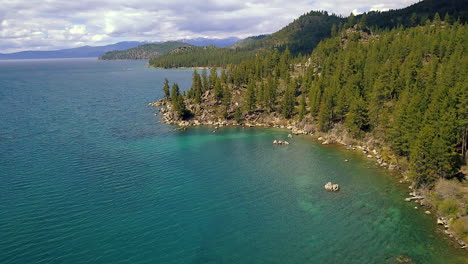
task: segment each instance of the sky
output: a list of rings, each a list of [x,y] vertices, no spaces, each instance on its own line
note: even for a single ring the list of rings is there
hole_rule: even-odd
[[[325,10],[331,13],[347,16],[352,12],[356,14],[369,11],[395,9],[402,8],[417,2],[418,0],[297,0],[292,1],[280,0],[256,0],[248,1],[226,0],[104,0],[95,1],[88,0],[0,0],[0,53],[7,53],[25,50],[49,50],[89,45],[94,46],[105,45],[123,41],[162,41],[202,37],[215,38],[237,37],[242,38],[255,35],[274,33],[308,11],[315,10]]]

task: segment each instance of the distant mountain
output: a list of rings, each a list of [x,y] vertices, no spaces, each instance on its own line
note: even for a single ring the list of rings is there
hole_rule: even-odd
[[[104,46],[86,46],[75,48],[58,50],[46,51],[26,51],[4,54],[0,54],[0,59],[6,60],[7,59],[35,59],[58,58],[76,58],[93,57],[97,57],[101,56],[104,52],[119,50],[123,50],[139,46],[148,42],[130,41],[126,41]]]
[[[103,46],[86,46],[75,48],[46,51],[24,51],[12,53],[0,53],[0,60],[17,59],[36,59],[59,58],[74,58],[95,57],[99,57],[110,51],[118,51],[125,50],[148,44],[159,44],[162,42],[134,41],[127,41]],[[241,39],[234,37],[229,37],[231,38],[217,39],[201,38],[176,40],[176,42],[181,42],[196,46],[204,46],[211,45],[219,47],[225,47],[230,46],[239,41]]]
[[[187,43],[196,46],[207,46],[226,47],[231,46],[241,40],[240,38],[234,37],[228,37],[230,38],[218,39],[201,38],[187,39],[181,39],[176,41]]]
[[[269,36],[270,35],[265,34],[263,35],[261,35],[248,37],[244,39],[241,40],[228,47],[233,48],[242,48],[249,45],[249,44],[254,42],[257,40],[259,40]]]
[[[162,55],[170,52],[176,49],[182,49],[186,48],[193,47],[193,45],[181,42],[171,41],[173,42],[155,43],[142,45],[140,46],[124,50],[107,52],[98,58],[101,60],[129,60],[146,59],[150,59],[158,57]]]

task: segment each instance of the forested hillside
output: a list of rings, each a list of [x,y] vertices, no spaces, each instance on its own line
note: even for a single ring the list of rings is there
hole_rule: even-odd
[[[130,49],[118,51],[111,51],[106,53],[99,57],[100,60],[126,60],[149,59],[155,58],[157,57],[179,48],[187,48],[192,47],[192,45],[180,42],[167,42],[159,44],[147,44],[136,47]]]
[[[294,54],[305,53],[309,53],[321,40],[330,36],[331,30],[333,24],[339,24],[343,19],[334,15],[330,15],[326,12],[311,11],[296,20],[281,30],[271,35],[249,38],[245,41],[232,47],[224,48],[200,48],[188,49],[182,52],[172,53],[150,60],[150,65],[162,68],[210,66],[215,67],[225,66],[229,64],[236,64],[247,59],[255,57],[256,52],[273,48],[281,50],[290,49]]]
[[[293,56],[308,54],[315,48],[318,43],[344,28],[348,28],[358,22],[367,25],[372,31],[397,28],[401,26],[406,27],[412,27],[424,24],[427,19],[433,19],[436,11],[443,16],[448,15],[455,20],[459,18],[462,23],[466,22],[468,16],[466,0],[448,0],[444,1],[432,0],[425,0],[405,8],[386,12],[369,12],[356,17],[352,15],[347,19],[322,11],[312,11],[303,15],[279,31],[268,36],[254,40],[250,39],[241,45],[234,45],[235,51],[226,48],[214,49],[207,52],[203,49],[188,49],[180,53],[165,55],[150,61],[150,65],[163,68],[182,67],[204,67],[208,66],[215,67],[225,66],[238,63],[240,58],[253,58],[256,53],[275,48],[281,51],[289,49]]]
[[[329,129],[337,122],[342,122],[357,137],[370,133],[385,140],[397,154],[408,158],[410,165],[410,175],[418,185],[427,185],[433,183],[439,177],[452,177],[458,172],[462,159],[466,157],[467,123],[467,95],[468,58],[465,54],[468,41],[467,27],[456,23],[453,27],[441,21],[437,14],[435,20],[425,26],[404,30],[394,30],[380,35],[379,39],[363,41],[358,33],[351,33],[349,40],[344,47],[341,38],[330,39],[322,43],[312,55],[315,68],[311,67],[306,75],[304,90],[307,94],[308,108],[312,119],[317,121],[320,129],[325,131]],[[319,69],[321,74],[315,76],[312,69]]]
[[[205,65],[209,65],[214,67],[223,66],[230,64],[236,64],[255,57],[255,52],[251,51],[237,52],[236,50],[227,48],[220,48],[213,46],[207,46],[203,47],[192,47],[185,49],[177,49],[160,57],[152,59],[148,62],[151,66],[159,68],[168,68],[191,67],[200,67]]]
[[[405,8],[398,10],[391,10],[387,12],[370,12],[365,15],[368,23],[374,27],[383,29],[388,27],[388,29],[400,26],[410,27],[418,25],[424,24],[427,19],[433,19],[436,12],[442,15],[448,14],[453,18],[457,19],[458,17],[463,22],[467,21],[468,17],[467,2],[466,0],[424,0]],[[363,15],[361,15],[357,17],[360,19]]]
[[[288,50],[283,53],[272,51],[232,67],[217,80],[211,80],[211,86],[198,85],[200,77],[195,78],[193,87],[188,93],[188,98],[196,103],[201,103],[204,90],[212,88],[218,99],[226,105],[218,108],[220,117],[234,118],[235,113],[245,115],[255,112],[269,113],[274,112],[281,113],[285,119],[298,119],[316,125],[319,130],[328,131],[337,124],[343,124],[356,139],[370,135],[381,140],[391,148],[392,152],[408,159],[411,178],[419,185],[430,185],[440,177],[448,178],[455,175],[466,157],[468,108],[467,93],[468,59],[465,53],[468,41],[468,27],[457,22],[452,25],[442,21],[437,14],[433,22],[427,21],[426,25],[408,29],[395,29],[375,35],[361,25],[356,25],[319,44],[308,60],[298,65],[292,64],[292,57]],[[232,98],[230,91],[240,90],[239,108],[233,107],[231,99],[223,100],[224,96]],[[448,15],[445,20],[452,21]]]

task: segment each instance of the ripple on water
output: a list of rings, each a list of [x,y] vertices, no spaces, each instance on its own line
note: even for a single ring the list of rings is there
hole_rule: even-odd
[[[143,62],[105,62],[90,60],[64,60],[8,64],[0,62],[1,101],[0,112],[8,114],[0,115],[0,232],[0,263],[306,263],[394,263],[399,255],[410,257],[416,263],[464,263],[466,254],[450,247],[437,232],[431,217],[416,213],[412,207],[403,201],[405,192],[394,185],[390,177],[356,153],[342,152],[331,146],[321,146],[304,137],[293,137],[290,147],[271,146],[272,139],[286,139],[288,131],[274,129],[220,128],[215,134],[209,128],[192,128],[181,132],[159,122],[145,102],[162,96],[155,87],[162,87],[164,77],[178,81],[183,90],[190,86],[192,71],[146,69]],[[343,187],[339,193],[329,193],[323,190],[323,184],[328,181],[339,182]],[[120,75],[122,67],[134,69]],[[344,164],[343,158],[352,161]]]

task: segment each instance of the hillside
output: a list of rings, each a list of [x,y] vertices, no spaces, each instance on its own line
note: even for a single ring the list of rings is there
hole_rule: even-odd
[[[106,53],[99,57],[100,60],[127,60],[150,59],[155,58],[164,54],[168,53],[173,50],[181,48],[188,48],[193,46],[182,42],[164,42],[166,43],[154,44],[147,44],[136,47],[130,49],[119,51],[111,51]]]
[[[114,44],[103,46],[86,46],[75,48],[58,50],[46,51],[26,51],[4,54],[0,54],[0,59],[37,59],[60,58],[73,58],[96,57],[100,57],[103,53],[114,50],[123,50],[139,46],[145,43],[144,42],[134,41],[128,41],[126,42],[121,42]]]
[[[218,47],[228,47],[235,44],[236,43],[241,40],[242,39],[240,39],[236,37],[231,37],[227,38],[214,39],[205,38],[181,39],[175,41],[186,43],[189,44],[196,46],[208,46],[212,45]]]
[[[225,66],[229,64],[237,63],[245,59],[253,58],[258,51],[276,48],[283,50],[287,48],[291,50],[294,54],[305,53],[309,52],[317,45],[320,40],[330,36],[331,32],[331,28],[333,24],[338,24],[344,20],[334,15],[330,15],[326,12],[318,12],[312,11],[302,16],[281,30],[271,35],[263,35],[249,38],[239,43],[227,48],[212,49],[208,54],[205,49],[189,49],[179,53],[165,55],[150,61],[150,65],[163,68],[180,67],[215,66]],[[211,58],[204,58],[208,56]]]
[[[295,55],[300,53],[305,54],[310,53],[319,42],[324,39],[330,37],[331,33],[331,29],[333,25],[338,25],[345,20],[335,15],[330,15],[326,12],[316,11],[312,11],[301,16],[279,31],[272,34],[264,38],[254,41],[242,48],[244,49],[251,50],[266,49],[274,47],[283,50],[287,48]]]
[[[393,28],[401,25],[408,27],[424,24],[427,19],[433,19],[436,12],[442,17],[447,14],[455,20],[459,18],[461,22],[466,22],[468,19],[468,4],[466,0],[424,0],[405,8],[397,10],[391,10],[387,12],[370,12],[366,14],[366,18],[368,25],[378,28]],[[359,19],[364,15],[361,15],[356,17]]]
[[[447,234],[458,236],[460,245],[464,246],[468,241],[468,201],[467,184],[458,182],[465,177],[460,170],[461,166],[466,165],[468,145],[468,110],[467,106],[468,58],[465,53],[468,46],[468,26],[457,22],[450,24],[454,20],[447,16],[444,22],[435,14],[433,21],[427,21],[425,26],[404,29],[400,28],[374,34],[362,24],[343,29],[332,38],[321,42],[310,56],[300,63],[294,63],[291,54],[286,52],[271,51],[223,71],[219,78],[213,70],[208,81],[195,72],[192,86],[185,97],[176,93],[171,94],[170,110],[164,113],[164,117],[167,122],[185,126],[200,124],[290,127],[297,133],[312,134],[322,137],[326,143],[337,142],[344,144],[350,149],[360,149],[375,160],[379,166],[400,171],[404,177],[401,181],[410,181],[415,191],[411,193],[416,197],[423,197],[420,205],[441,215],[440,222],[448,228]]]
[[[238,49],[243,48],[251,44],[251,43],[264,38],[268,36],[269,35],[265,34],[263,35],[253,36],[240,40],[234,44],[229,47],[229,48],[234,49]]]
[[[253,58],[257,52],[276,48],[281,51],[288,49],[294,56],[308,54],[313,50],[320,41],[330,37],[333,33],[339,31],[343,27],[348,27],[359,21],[365,24],[373,31],[380,31],[395,28],[401,26],[410,27],[418,25],[423,25],[427,19],[433,19],[434,14],[438,12],[443,17],[447,14],[454,20],[458,19],[462,22],[466,22],[468,18],[468,6],[465,0],[449,0],[445,1],[425,0],[405,8],[397,10],[391,10],[387,12],[371,12],[354,17],[350,16],[348,20],[323,11],[312,11],[303,15],[279,31],[265,37],[257,39],[248,39],[244,42],[233,46],[236,51],[234,54],[226,48],[214,50],[209,55],[215,58],[220,58],[219,60],[211,59],[208,60],[203,57],[207,55],[202,49],[197,49],[187,50],[183,53],[169,54],[150,61],[151,65],[164,68],[190,66],[225,66],[233,63],[237,63],[239,57],[246,58]],[[208,62],[213,64],[206,64]]]

